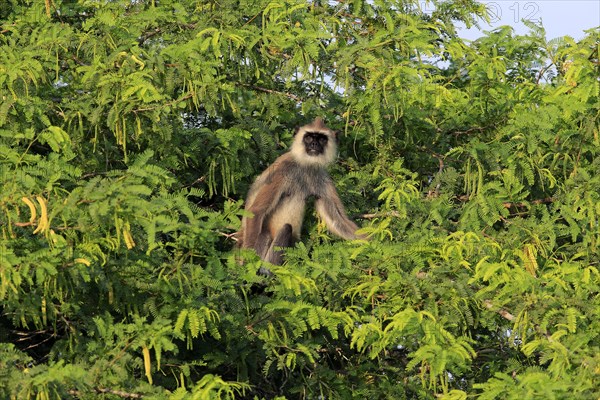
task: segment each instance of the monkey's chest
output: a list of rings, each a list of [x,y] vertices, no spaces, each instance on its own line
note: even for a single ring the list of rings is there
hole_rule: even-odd
[[[305,211],[305,207],[306,199],[300,196],[286,196],[281,199],[279,205],[269,219],[269,230],[272,238],[274,237],[285,224],[290,224],[292,227],[292,234],[296,239],[300,239],[300,233]]]

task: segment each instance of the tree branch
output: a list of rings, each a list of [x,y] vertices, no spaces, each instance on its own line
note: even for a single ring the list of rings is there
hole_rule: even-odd
[[[358,214],[353,216],[353,218],[366,219],[370,219],[382,217],[400,217],[400,214],[396,211],[387,211],[383,212],[374,213],[362,214]]]
[[[258,91],[283,96],[298,102],[303,102],[303,99],[291,93],[283,92],[275,90],[262,87],[255,85],[238,82],[238,85]]]
[[[552,197],[547,197],[549,198],[537,199],[527,202],[504,202],[502,203],[505,208],[524,208],[530,205],[546,204],[553,203],[556,199]],[[472,198],[467,195],[457,196],[458,201],[465,202],[470,201]]]
[[[504,318],[508,320],[508,321],[512,321],[515,319],[514,315],[513,315],[505,309],[501,308],[501,309],[495,311]],[[494,310],[495,308],[493,304],[490,300],[484,300],[483,304],[486,308],[490,310]]]
[[[122,398],[129,399],[140,399],[144,397],[142,394],[125,392],[125,391],[118,390],[107,388],[93,388],[94,391],[99,394],[110,394],[118,396]],[[71,395],[77,397],[82,397],[85,393],[81,391],[72,389],[67,392]]]

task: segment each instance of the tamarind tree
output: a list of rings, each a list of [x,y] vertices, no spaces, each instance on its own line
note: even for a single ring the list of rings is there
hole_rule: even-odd
[[[458,37],[457,24],[473,25],[486,18],[485,6],[473,0],[430,1],[426,11],[418,1],[176,0],[5,0],[0,7],[0,397],[15,399],[107,398],[206,399],[340,398],[447,399],[565,398],[596,399],[600,396],[600,277],[597,253],[600,239],[599,32],[595,27],[578,43],[569,37],[547,39],[543,27],[528,23],[529,33],[517,36],[510,27],[500,27],[469,43]],[[301,125],[319,115],[341,133],[340,158],[331,171],[346,208],[372,240],[348,242],[332,239],[315,215],[307,215],[303,242],[286,252],[286,264],[272,267],[273,277],[257,276],[260,261],[251,251],[240,256],[233,250],[244,198],[253,178],[289,146],[294,126]]]

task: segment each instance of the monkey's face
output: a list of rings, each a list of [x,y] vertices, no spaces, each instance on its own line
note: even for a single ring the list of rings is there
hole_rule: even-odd
[[[316,118],[313,122],[297,129],[295,133],[295,138],[290,150],[295,160],[301,164],[314,166],[325,167],[334,161],[337,153],[337,136],[335,132],[324,125],[322,119]]]
[[[329,139],[327,135],[319,132],[306,132],[302,139],[307,155],[312,156],[318,156],[322,155],[325,151],[327,147]]]

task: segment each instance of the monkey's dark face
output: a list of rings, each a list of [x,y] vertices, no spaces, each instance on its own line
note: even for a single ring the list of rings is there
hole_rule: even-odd
[[[319,156],[324,153],[327,147],[329,138],[325,134],[318,132],[306,132],[304,135],[302,140],[305,147],[306,153],[310,156]]]
[[[291,154],[295,161],[302,165],[323,168],[334,162],[337,154],[337,136],[335,132],[327,127],[320,118],[316,118],[313,122],[304,126],[297,128],[295,132],[295,137],[290,150]]]

